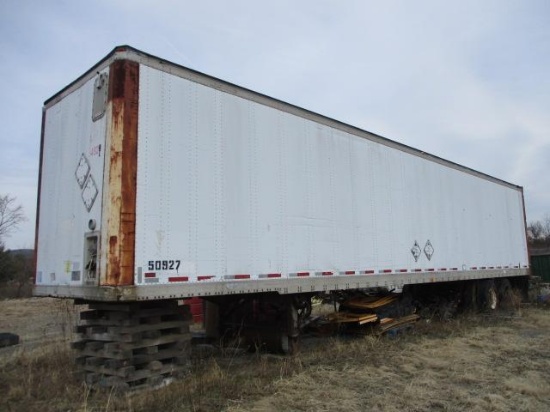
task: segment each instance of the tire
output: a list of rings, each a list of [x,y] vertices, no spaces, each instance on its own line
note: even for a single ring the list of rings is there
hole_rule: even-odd
[[[492,311],[496,310],[499,306],[499,295],[497,287],[494,279],[480,280],[477,286],[478,291],[477,296],[477,300],[478,308],[482,311]]]
[[[19,344],[20,339],[18,335],[11,333],[0,333],[0,348],[2,347],[6,347],[15,345]]]

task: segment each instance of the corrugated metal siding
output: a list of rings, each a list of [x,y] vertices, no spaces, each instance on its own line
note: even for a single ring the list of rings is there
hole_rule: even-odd
[[[157,70],[140,66],[136,244],[136,284],[169,283],[170,278],[192,283],[207,275],[215,280],[257,278],[263,274],[280,274],[283,279],[302,272],[319,273],[344,271],[382,273],[394,270],[412,271],[416,268],[467,270],[474,267],[510,267],[527,265],[522,192],[366,139]],[[416,243],[421,251],[416,261],[411,250]],[[424,253],[430,244],[436,253]],[[140,279],[139,272],[148,273]]]
[[[531,256],[532,272],[534,276],[540,276],[543,282],[550,282],[550,253],[549,255]]]

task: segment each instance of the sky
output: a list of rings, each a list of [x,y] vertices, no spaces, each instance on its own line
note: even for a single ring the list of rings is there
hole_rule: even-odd
[[[9,249],[33,248],[34,239],[42,103],[87,70],[118,45],[127,44],[157,56],[358,127],[524,187],[527,221],[540,220],[550,214],[550,0],[414,0],[358,1],[348,0],[210,1],[126,0],[65,1],[0,0],[0,195],[16,196],[28,219],[4,242]]]

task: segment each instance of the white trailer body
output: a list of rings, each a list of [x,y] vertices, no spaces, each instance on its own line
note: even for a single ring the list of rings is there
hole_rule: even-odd
[[[285,294],[374,287],[400,288],[408,284],[528,275],[528,261],[522,188],[376,135],[123,46],[117,48],[93,68],[44,104],[36,244],[37,258],[35,294],[100,300],[138,300],[269,292]]]

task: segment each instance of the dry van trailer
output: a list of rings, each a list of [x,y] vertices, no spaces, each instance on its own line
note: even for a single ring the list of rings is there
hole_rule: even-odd
[[[79,78],[44,103],[43,113],[36,234],[36,295],[72,298],[91,303],[102,317],[111,311],[134,312],[176,299],[200,296],[217,303],[220,313],[249,297],[265,299],[286,311],[283,335],[296,336],[296,311],[308,297],[317,293],[374,289],[401,290],[409,285],[481,281],[489,279],[525,279],[529,271],[522,188],[512,184],[377,135],[164,60],[127,46],[119,46]],[[89,330],[83,327],[83,346],[94,341]]]

